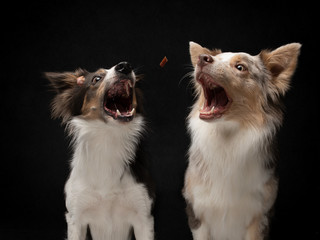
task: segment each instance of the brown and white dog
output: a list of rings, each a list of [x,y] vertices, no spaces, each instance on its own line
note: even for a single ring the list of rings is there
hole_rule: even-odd
[[[84,70],[78,70],[74,72],[54,73],[46,73],[46,77],[50,80],[52,87],[56,90],[57,94],[52,103],[52,115],[56,118],[61,117],[72,137],[72,143],[74,151],[71,163],[71,173],[65,187],[67,212],[66,217],[68,228],[68,240],[85,240],[88,225],[93,239],[103,239],[126,240],[131,239],[132,229],[137,240],[150,240],[154,239],[153,220],[151,210],[153,199],[153,195],[147,171],[138,151],[141,137],[144,131],[144,120],[141,114],[135,87],[136,81],[136,76],[128,62],[122,62],[109,69],[101,69],[91,73]]]
[[[183,193],[187,203],[187,212],[192,233],[195,240],[261,240],[267,236],[268,222],[268,214],[274,203],[277,193],[277,179],[274,172],[274,166],[275,159],[273,146],[275,133],[282,123],[282,114],[280,97],[284,95],[289,87],[290,80],[295,70],[301,45],[297,43],[285,45],[273,51],[264,50],[255,56],[244,53],[223,53],[218,49],[210,50],[190,41],[190,50],[191,60],[194,67],[194,83],[197,99],[188,118],[188,127],[191,138],[191,145],[189,151],[189,162],[185,177],[185,184]]]

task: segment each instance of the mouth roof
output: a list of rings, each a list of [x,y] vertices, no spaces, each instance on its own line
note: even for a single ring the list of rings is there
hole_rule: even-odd
[[[107,91],[104,98],[104,109],[107,114],[112,117],[116,120],[125,121],[132,121],[135,111],[135,95],[132,80],[124,79],[117,82],[109,89]]]
[[[206,74],[200,74],[197,80],[201,85],[204,93],[205,100],[203,105],[201,109],[200,110],[200,118],[203,119],[212,119],[221,117],[224,112],[226,111],[230,104],[232,100],[229,98],[224,88],[217,84],[212,77]]]

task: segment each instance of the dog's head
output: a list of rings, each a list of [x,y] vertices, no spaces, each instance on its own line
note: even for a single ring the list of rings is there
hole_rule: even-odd
[[[131,65],[127,62],[121,62],[109,69],[100,69],[95,72],[90,72],[81,69],[71,72],[56,73],[52,72],[45,73],[46,78],[51,82],[52,87],[56,90],[57,94],[52,103],[52,115],[55,119],[61,117],[64,124],[74,116],[81,116],[87,119],[101,119],[105,121],[113,120],[125,122],[131,121],[136,113],[137,107],[137,101],[135,88],[136,80],[136,76],[132,69]]]
[[[200,119],[209,120],[223,119],[230,120],[236,120],[242,123],[262,124],[271,115],[276,118],[281,118],[281,111],[277,110],[280,96],[285,94],[289,87],[290,80],[295,70],[301,45],[298,43],[294,43],[283,46],[273,51],[262,50],[257,56],[252,56],[246,53],[233,53],[229,52],[223,53],[218,49],[211,50],[204,48],[198,44],[190,41],[190,50],[191,60],[194,67],[194,82],[198,96],[198,100],[192,114],[199,114]]]

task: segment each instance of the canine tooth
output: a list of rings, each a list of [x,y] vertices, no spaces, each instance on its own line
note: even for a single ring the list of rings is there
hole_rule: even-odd
[[[132,88],[133,86],[131,82],[132,81],[128,81],[129,86]]]
[[[117,111],[116,112],[117,116],[122,114],[120,112],[117,108]]]
[[[210,111],[212,114],[214,112],[215,106],[213,106]]]
[[[132,93],[133,95],[132,105],[134,109],[137,105],[137,101],[136,96],[134,88]]]
[[[135,111],[135,109],[134,107],[130,113],[130,115],[133,115]]]

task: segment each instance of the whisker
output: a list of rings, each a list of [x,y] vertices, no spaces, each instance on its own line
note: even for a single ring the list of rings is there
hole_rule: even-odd
[[[194,72],[194,68],[191,64],[187,64],[186,63],[185,68],[190,69],[190,71],[183,75],[180,80],[178,84],[179,87],[180,85],[181,84],[183,80],[189,80],[193,78],[194,76],[193,77]],[[189,81],[187,86],[188,88],[191,83],[191,81]]]
[[[133,70],[133,72],[137,75],[139,75],[139,71],[140,73],[142,69],[146,67],[143,65],[141,66],[135,67]]]
[[[179,81],[178,86],[181,86],[179,85],[183,82],[181,81],[188,80],[189,80],[193,78],[193,72],[189,72],[185,74],[184,74]]]

